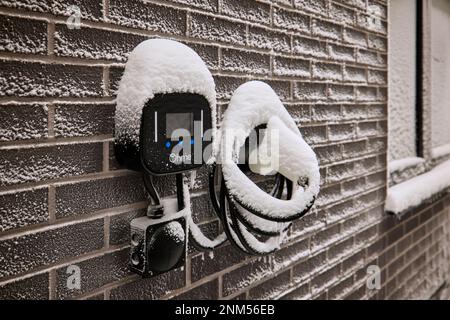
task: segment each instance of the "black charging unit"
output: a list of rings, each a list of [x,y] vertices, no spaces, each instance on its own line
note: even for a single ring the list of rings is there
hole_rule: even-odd
[[[153,183],[154,176],[175,175],[177,191],[177,208],[180,213],[185,207],[183,192],[183,172],[199,169],[204,163],[204,154],[208,144],[205,140],[205,132],[212,129],[212,120],[210,104],[203,95],[188,93],[168,93],[166,94],[157,94],[146,103],[142,111],[139,145],[118,143],[114,146],[117,160],[130,169],[142,171],[144,183],[150,202],[146,216],[133,219],[131,223],[130,240],[131,245],[130,256],[130,267],[132,271],[146,277],[153,276],[184,265],[185,259],[187,231],[187,218],[172,211],[168,216]]]

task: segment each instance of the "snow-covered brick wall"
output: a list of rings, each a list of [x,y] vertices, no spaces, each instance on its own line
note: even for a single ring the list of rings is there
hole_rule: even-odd
[[[387,0],[74,0],[69,3],[78,7],[81,14],[80,28],[69,28],[66,22],[74,8],[62,0],[2,0],[0,6],[0,238],[0,298],[45,299],[185,299],[244,298],[267,299],[411,298],[426,297],[441,284],[448,259],[447,248],[450,198],[444,196],[432,204],[422,206],[398,220],[384,213],[387,182],[387,55]],[[210,252],[199,252],[190,245],[184,267],[144,281],[129,272],[129,220],[145,213],[147,204],[140,174],[127,171],[117,163],[112,147],[117,90],[129,53],[139,42],[154,38],[174,39],[192,48],[202,58],[214,77],[219,115],[225,110],[235,89],[248,80],[263,80],[273,88],[299,127],[304,139],[316,153],[320,164],[321,190],[312,212],[294,223],[280,250],[266,257],[245,256],[228,243]],[[211,239],[222,230],[207,194],[208,170],[199,169],[191,194],[193,219]],[[383,274],[380,291],[366,288],[367,268],[370,264],[379,266]],[[176,190],[173,177],[160,177],[154,182],[162,197],[173,196]],[[81,269],[81,289],[67,289],[67,266],[75,264]],[[255,176],[260,186],[270,188],[272,181]]]

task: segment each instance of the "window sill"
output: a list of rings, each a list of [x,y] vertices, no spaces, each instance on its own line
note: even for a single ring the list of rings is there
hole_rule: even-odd
[[[385,206],[385,211],[392,214],[400,215],[428,201],[432,201],[436,195],[447,192],[450,187],[450,160],[448,160],[429,171],[389,188]]]
[[[445,158],[450,157],[450,144],[446,144],[432,149],[431,152],[432,159],[435,161],[443,160]]]
[[[417,157],[410,157],[406,158],[389,162],[389,187],[391,187],[398,184],[411,179],[421,174],[423,174],[426,170],[426,164],[425,159]]]

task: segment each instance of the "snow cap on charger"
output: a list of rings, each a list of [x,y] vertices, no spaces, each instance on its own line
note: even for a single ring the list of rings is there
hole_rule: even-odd
[[[175,41],[163,39],[151,39],[140,43],[130,54],[118,89],[115,119],[115,135],[116,143],[126,144],[135,149],[139,150],[139,138],[142,112],[145,104],[157,94],[162,93],[194,93],[204,96],[210,104],[213,121],[213,136],[215,135],[216,125],[216,97],[214,79],[204,62],[195,51],[183,44]]]

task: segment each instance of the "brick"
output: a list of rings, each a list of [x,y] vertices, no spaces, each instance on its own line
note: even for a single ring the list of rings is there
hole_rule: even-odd
[[[235,90],[242,84],[246,82],[246,79],[242,78],[235,77],[221,76],[214,76],[216,86],[217,98],[220,99],[227,99],[231,98],[232,95]]]
[[[355,8],[359,9],[366,10],[367,4],[366,0],[341,0],[339,1],[349,6],[355,7]]]
[[[289,81],[285,81],[267,80],[262,79],[262,81],[266,82],[275,92],[282,101],[289,100],[290,100],[291,96],[291,85]]]
[[[17,53],[40,54],[46,54],[47,50],[47,25],[45,22],[13,17],[2,16],[0,23],[0,28],[2,32],[0,36],[0,51],[4,51]]]
[[[294,36],[293,39],[293,48],[292,46],[293,53],[321,58],[326,58],[328,54],[327,49],[326,43],[313,39],[301,37]]]
[[[310,289],[308,284],[305,284],[300,286],[294,290],[285,295],[280,298],[282,300],[299,300],[308,298],[310,294]]]
[[[238,301],[247,300],[246,296],[246,292],[243,293],[238,295],[230,299],[231,300],[236,300]]]
[[[338,241],[341,236],[340,235],[340,226],[338,225],[334,225],[313,235],[311,242],[311,246],[314,251],[327,246],[334,243]]]
[[[110,217],[110,221],[109,244],[112,245],[121,245],[129,243],[130,235],[130,224],[131,220],[137,217],[144,216],[146,212],[145,208],[140,210],[135,210],[116,215]]]
[[[329,97],[331,100],[338,101],[353,100],[355,97],[354,90],[353,86],[333,85],[332,84],[329,88]]]
[[[341,272],[340,265],[339,263],[338,265],[331,268],[331,269],[327,270],[319,275],[312,279],[311,284],[311,288],[312,294],[318,293],[326,287],[335,282]]]
[[[313,35],[330,39],[335,40],[342,40],[342,27],[336,24],[321,20],[314,20],[312,26],[312,31]]]
[[[36,275],[22,279],[13,281],[6,284],[0,284],[0,299],[5,300],[45,300],[49,299],[49,273],[44,273],[42,274]]]
[[[385,148],[387,143],[387,139],[385,138],[372,138],[374,139],[370,139],[368,143],[368,148],[370,152],[381,152],[385,151]]]
[[[0,194],[0,218],[1,222],[0,229],[1,233],[5,231],[37,224],[45,222],[49,220],[48,211],[48,188],[41,188],[27,191],[17,192],[12,193]]]
[[[346,158],[347,157],[356,157],[361,156],[367,153],[367,147],[365,139],[364,141],[360,141],[348,143],[343,144],[343,152]]]
[[[353,217],[348,217],[347,219],[342,222],[342,232],[348,235],[351,235],[356,233],[360,230],[366,227],[368,223],[367,218],[367,214],[368,213],[364,212],[351,216]]]
[[[331,261],[336,261],[345,256],[350,254],[353,249],[354,251],[354,241],[353,237],[351,237],[347,239],[340,242],[333,246],[328,249],[328,259]]]
[[[294,264],[298,261],[308,256],[310,252],[309,247],[309,239],[303,239],[279,250],[273,253],[273,266],[275,271],[281,270],[286,268]]]
[[[342,188],[342,194],[344,197],[348,197],[353,196],[359,193],[361,193],[367,190],[367,186],[364,177],[362,177],[343,183]]]
[[[323,105],[317,104],[313,106],[312,107],[312,120],[315,121],[337,121],[341,119],[341,107],[338,105]]]
[[[376,101],[377,99],[377,88],[371,87],[357,87],[356,90],[357,100],[360,101]]]
[[[191,258],[191,265],[192,273],[191,277],[193,283],[209,275],[225,269],[233,265],[237,264],[245,259],[245,255],[236,248],[230,245],[226,245],[218,248],[214,250],[214,257],[206,253],[201,253]]]
[[[385,19],[387,18],[387,6],[377,2],[373,0],[369,0],[368,3],[368,13],[372,15],[379,16]]]
[[[0,186],[6,186],[31,182],[35,182],[74,176],[101,171],[102,167],[102,143],[92,143],[90,144],[71,144],[34,148],[19,148],[3,150],[0,156]]]
[[[376,225],[368,228],[360,232],[355,235],[355,245],[358,246],[362,246],[366,244],[371,241],[375,240],[377,236],[377,227]]]
[[[294,3],[295,7],[308,12],[313,12],[325,15],[327,11],[327,4],[325,0],[294,0]]]
[[[364,297],[366,293],[366,285],[365,283],[354,289],[347,295],[346,295],[344,299],[347,300],[362,300]]]
[[[375,121],[371,121],[373,122],[364,122],[358,123],[357,128],[357,133],[359,137],[364,137],[377,135],[383,133],[379,131],[377,122]]]
[[[86,297],[85,300],[91,300],[96,301],[101,300],[105,300],[105,295],[102,291],[102,293],[96,294],[92,296]]]
[[[311,119],[311,115],[310,106],[306,105],[294,104],[290,104],[292,105],[285,105],[285,106],[289,113],[296,123],[302,123],[309,122]]]
[[[205,16],[197,14],[192,14],[189,29],[189,36],[197,38],[212,41],[223,42],[241,45],[245,45],[245,25],[230,21],[213,17]]]
[[[145,200],[143,184],[140,175],[130,175],[104,179],[92,180],[83,182],[60,185],[56,187],[56,217],[60,218],[93,212],[104,209],[126,205]]]
[[[298,12],[282,9],[284,8],[274,8],[274,13],[273,17],[275,26],[280,28],[287,29],[307,33],[309,33],[310,29],[310,19],[309,17]]]
[[[47,129],[47,106],[40,104],[7,104],[3,105],[0,105],[0,119],[3,119],[0,123],[0,141],[12,141],[34,139],[38,139],[47,137],[48,130]]]
[[[350,292],[354,283],[353,278],[354,277],[350,276],[345,279],[341,281],[331,288],[329,289],[328,294],[328,298],[331,300],[335,300]]]
[[[218,10],[218,0],[168,0],[175,3],[177,3],[184,4],[205,10],[215,12],[219,11]]]
[[[409,247],[411,246],[412,242],[412,240],[410,236],[407,236],[401,240],[396,244],[397,250],[397,252],[406,252]],[[409,231],[406,230],[406,227],[405,229],[405,233],[406,235]]]
[[[340,200],[342,198],[341,189],[340,185],[333,185],[335,186],[323,187],[322,187],[318,197],[314,205],[321,206]]]
[[[120,81],[122,77],[125,68],[121,67],[112,66],[110,67],[109,68],[109,77],[110,81],[109,86],[109,90],[107,94],[111,96],[115,96],[116,95],[119,88]]]
[[[343,105],[343,115],[345,119],[363,119],[378,118],[382,118],[386,117],[387,111],[386,113],[387,108],[383,105],[367,105],[369,106],[361,105],[362,106],[356,105]]]
[[[291,286],[290,277],[290,271],[288,270],[275,277],[271,279],[266,281],[250,290],[249,295],[250,299],[257,300],[263,300],[272,299],[277,297],[285,291]]]
[[[314,150],[318,158],[320,164],[324,164],[331,163],[342,160],[342,150],[340,145],[333,145],[331,146],[315,147]]]
[[[231,49],[222,49],[222,64],[221,69],[227,71],[255,74],[268,74],[270,71],[270,56],[266,55]]]
[[[332,141],[349,140],[353,138],[354,138],[355,133],[355,129],[353,125],[354,124],[341,124],[337,125],[328,125],[329,131],[328,130],[329,138]]]
[[[297,99],[307,101],[323,100],[327,99],[326,94],[327,85],[325,84],[314,83],[302,82],[296,82],[294,86],[294,97]]]
[[[381,56],[378,55],[378,53],[371,51],[363,50],[361,49],[357,51],[357,62],[364,64],[376,66],[385,66],[385,64]]]
[[[111,22],[128,27],[143,29],[165,33],[179,35],[184,35],[186,32],[186,12],[181,10],[175,9],[160,5],[129,0],[110,0],[108,17]]]
[[[245,288],[258,281],[270,276],[272,273],[272,268],[270,263],[261,258],[256,260],[255,260],[223,275],[222,280],[223,292],[223,296],[227,296],[231,294],[235,293]]]
[[[69,8],[67,2],[62,0],[44,0],[37,2],[29,0],[6,0],[2,2],[2,6],[32,11],[41,12],[51,13],[57,15],[69,16],[75,12]],[[80,11],[82,18],[84,19],[97,21],[102,19],[102,3],[97,1],[85,0],[72,0],[70,4],[78,7]]]
[[[156,189],[160,196],[161,197],[175,196],[176,192],[176,181],[175,176],[171,175],[167,175],[165,176],[155,176],[153,181]],[[206,169],[207,168],[202,168],[197,171],[197,179],[195,180],[195,184],[198,185],[199,183],[199,179],[201,175],[201,171]],[[196,190],[196,186],[194,186],[192,190]],[[142,181],[141,179],[141,184],[143,187]]]
[[[342,180],[347,179],[354,176],[355,172],[354,164],[355,163],[351,162],[349,163],[339,164],[328,167],[327,174],[327,182],[329,183],[338,182]]]
[[[383,34],[387,34],[387,23],[379,18],[374,16],[359,13],[357,17],[357,25],[367,30],[377,32]]]
[[[367,47],[367,34],[363,32],[354,29],[346,28],[343,35],[344,42],[362,47]]]
[[[349,257],[342,261],[342,268],[343,272],[347,273],[348,271],[356,269],[356,268],[361,266],[364,264],[365,256],[365,249],[355,253]]]
[[[179,268],[152,278],[140,278],[131,282],[126,283],[118,287],[111,289],[110,296],[110,300],[152,300],[160,298],[165,295],[170,294],[171,291],[185,286],[185,271]]]
[[[0,277],[4,277],[16,275],[32,270],[35,268],[52,264],[64,259],[81,255],[101,248],[104,244],[103,233],[103,218],[97,220],[67,225],[60,227],[54,227],[40,232],[32,233],[1,241],[0,244],[0,251],[4,253],[0,258]]]
[[[387,72],[383,71],[375,70],[370,70],[369,69],[368,74],[369,83],[377,84],[384,85],[382,84],[387,84]]]
[[[327,261],[326,252],[325,251],[308,258],[308,259],[296,265],[293,269],[293,278],[294,282],[298,282],[311,276],[312,275],[317,273],[327,266]]]
[[[386,51],[387,49],[387,41],[385,37],[381,37],[373,34],[369,34],[368,39],[368,44],[369,48],[382,51]]]
[[[193,49],[202,59],[206,64],[209,69],[215,70],[219,69],[219,58],[218,47],[200,44],[187,43],[187,45]]]
[[[426,210],[419,215],[419,220],[420,224],[422,224],[428,221],[433,215],[433,210],[429,209],[427,210]]]
[[[355,21],[355,12],[354,10],[337,4],[333,2],[330,5],[330,9],[329,14],[332,19],[336,21],[338,21],[345,24],[353,24]]]
[[[245,21],[250,21],[265,24],[270,24],[270,5],[264,3],[260,3],[250,0],[251,1],[229,0],[222,0],[220,4],[221,6],[221,13]]]
[[[114,116],[115,104],[59,104],[55,106],[55,115],[54,132],[56,137],[74,137],[100,135],[108,135],[112,136],[114,127]]]
[[[368,158],[355,162],[355,169],[361,174],[366,173],[366,174],[371,171],[377,169],[379,169],[378,163],[376,157],[372,157]]]
[[[49,0],[42,1],[37,4],[34,3],[28,0],[5,0],[2,2],[2,6],[8,7],[15,8],[27,9],[31,11],[46,12],[44,11],[49,10]]]
[[[327,224],[330,224],[343,219],[348,218],[356,213],[359,209],[360,208],[356,207],[352,199],[351,199],[342,203],[332,206],[334,207],[328,208],[326,210],[326,216]]]
[[[324,126],[314,126],[312,127],[305,127],[301,128],[301,132],[305,140],[308,144],[312,144],[319,143],[326,141],[327,134],[326,131],[326,127]]]
[[[285,6],[290,6],[291,8],[293,4],[291,0],[275,0],[272,2],[276,3],[281,4]]]
[[[79,29],[70,29],[64,24],[56,24],[55,36],[54,53],[59,56],[92,59],[99,60],[97,59],[111,60],[121,62],[126,62],[129,53],[140,43],[147,39],[146,37],[125,33],[84,27]]]
[[[67,266],[56,269],[56,299],[64,299],[73,298],[85,293],[87,293],[110,283],[120,280],[132,274],[128,267],[129,260],[129,250],[127,247],[126,249],[109,253],[93,258],[79,262],[72,264],[80,268],[80,289],[69,289],[67,285],[69,278],[72,274]]]
[[[275,57],[273,65],[274,73],[275,75],[295,77],[310,77],[311,74],[310,69],[310,62],[306,60],[280,57]]]
[[[342,69],[341,65],[336,64],[322,63],[314,63],[312,68],[313,72],[313,77],[318,79],[333,80],[342,80]]]
[[[102,68],[73,65],[46,64],[31,62],[1,61],[2,67],[0,70],[0,83],[2,83],[2,88],[0,91],[0,96],[33,97],[93,97],[102,95]]]
[[[197,196],[191,196],[192,214],[193,222],[198,223],[208,221],[216,218],[217,217],[211,202],[210,197],[208,193]]]
[[[253,47],[270,50],[286,52],[290,52],[291,47],[290,44],[290,36],[286,34],[279,32],[271,31],[263,28],[257,27],[250,27],[248,37],[248,44]]]
[[[188,290],[188,291],[176,296],[171,299],[178,300],[215,300],[219,298],[218,292],[219,294],[218,278],[213,280],[192,289]]]
[[[357,68],[351,67],[346,66],[344,69],[344,79],[345,81],[354,82],[367,82],[367,77],[366,70],[361,68]]]
[[[354,62],[355,60],[355,50],[353,47],[341,46],[333,44],[330,44],[328,47],[329,56],[333,59],[339,61]]]

